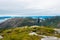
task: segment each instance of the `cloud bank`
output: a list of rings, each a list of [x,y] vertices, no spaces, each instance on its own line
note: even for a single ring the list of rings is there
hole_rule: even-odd
[[[8,15],[15,16],[13,15],[17,16],[15,15],[21,15],[19,16],[24,15],[36,15],[34,16],[39,15],[60,15],[60,0],[0,0],[0,16],[1,16],[5,15],[3,16]]]

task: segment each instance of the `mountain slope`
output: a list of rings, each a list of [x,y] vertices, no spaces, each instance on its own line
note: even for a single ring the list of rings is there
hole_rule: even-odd
[[[31,18],[11,18],[13,19],[9,19],[4,22],[0,23],[0,28],[10,28],[13,27],[11,28],[15,27],[26,26],[26,25],[29,26],[34,25],[36,22],[36,20]]]
[[[35,19],[31,17],[19,18],[21,17],[13,18],[9,19],[4,22],[0,23],[0,28],[12,28],[16,27],[29,26],[37,25],[42,26],[47,26],[51,27],[60,28],[60,16],[54,16],[50,18],[45,18],[45,20],[36,18],[37,19]],[[42,21],[42,22],[41,23],[41,21]]]

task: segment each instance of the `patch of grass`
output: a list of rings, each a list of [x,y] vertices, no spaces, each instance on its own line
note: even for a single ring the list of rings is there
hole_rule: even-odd
[[[40,40],[42,37],[34,35],[29,35],[30,32],[35,32],[39,35],[40,35],[53,36],[60,37],[59,35],[60,35],[60,34],[54,35],[56,34],[54,34],[55,30],[52,29],[54,28],[42,27],[31,27],[33,28],[29,27],[24,28],[26,27],[17,27],[19,28],[14,28],[6,30],[1,33],[2,36],[3,34],[3,39],[1,40]]]

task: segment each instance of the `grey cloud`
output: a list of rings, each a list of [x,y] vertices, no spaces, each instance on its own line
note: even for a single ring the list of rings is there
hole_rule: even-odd
[[[59,13],[60,13],[60,5],[59,5],[59,0],[56,0],[54,1],[54,0],[50,0],[50,2],[46,0],[26,0],[24,1],[24,0],[0,0],[0,15],[60,15]],[[45,6],[44,3],[46,3]],[[43,8],[43,9],[40,9],[40,8]],[[48,2],[47,4],[46,2]],[[52,2],[51,4],[50,2]],[[54,4],[54,6],[52,4]],[[53,2],[55,2],[53,3]],[[48,4],[49,3],[49,5]],[[46,2],[45,1],[46,1]],[[52,2],[53,1],[53,2]],[[57,1],[57,2],[56,1]],[[42,2],[42,3],[41,2]],[[54,3],[55,3],[55,4]],[[58,5],[57,5],[58,4]],[[45,8],[45,9],[44,9]],[[49,8],[50,8],[50,9]],[[50,10],[51,9],[51,10]]]
[[[60,15],[59,12],[55,12],[48,10],[36,9],[32,10],[34,9],[27,9],[25,10],[20,10],[10,11],[12,10],[8,11],[8,10],[5,11],[1,10],[4,12],[0,12],[1,13],[3,14],[0,14],[1,15]]]

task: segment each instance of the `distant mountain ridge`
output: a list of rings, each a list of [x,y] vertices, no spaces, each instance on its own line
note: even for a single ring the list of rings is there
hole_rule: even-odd
[[[11,18],[22,18],[27,17],[31,17],[35,19],[39,18],[37,17],[44,18],[51,18],[53,16],[0,16],[0,23],[5,21]]]
[[[54,16],[0,16],[0,19],[9,18],[21,17],[27,17],[38,18],[36,17],[45,18],[49,18]]]
[[[52,17],[49,17],[47,16],[47,17],[43,17],[45,20],[41,19],[40,18],[42,18],[41,16],[39,18],[40,19],[38,24],[38,17],[35,18],[32,18],[32,17],[14,17],[14,18],[12,18],[5,21],[4,22],[0,23],[0,28],[14,28],[14,27],[22,27],[22,26],[32,26],[32,25],[39,25],[39,26],[58,27],[60,28],[60,16],[52,16]],[[40,22],[40,20],[42,20],[42,22]]]

